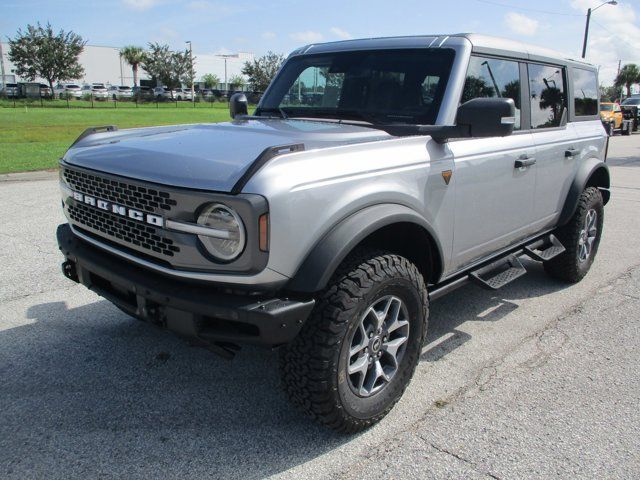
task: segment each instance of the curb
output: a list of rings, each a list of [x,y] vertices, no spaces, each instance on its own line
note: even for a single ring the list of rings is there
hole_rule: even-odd
[[[58,169],[52,169],[50,170],[46,170],[26,172],[10,173],[4,174],[0,174],[0,183],[7,182],[25,182],[32,181],[53,180],[58,177]]]

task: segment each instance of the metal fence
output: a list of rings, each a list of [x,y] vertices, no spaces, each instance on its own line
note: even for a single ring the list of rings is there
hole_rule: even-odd
[[[165,99],[151,98],[112,99],[97,98],[90,96],[86,98],[67,98],[57,99],[40,97],[42,98],[0,98],[0,108],[21,108],[25,107],[38,108],[65,108],[69,109],[78,108],[109,108],[113,109],[122,108],[203,108],[227,107],[227,99],[205,98],[198,98],[194,101],[190,100]]]
[[[79,98],[68,95],[61,98],[45,97],[36,98],[20,97],[0,97],[0,108],[21,108],[25,107],[38,108],[65,108],[69,109],[78,108],[109,108],[113,109],[122,108],[212,108],[226,108],[229,100],[224,96],[207,96],[197,95],[194,100],[147,96],[136,96],[129,98],[110,98],[98,97],[90,94],[86,94]],[[248,95],[250,103],[257,104],[261,94],[251,93]]]

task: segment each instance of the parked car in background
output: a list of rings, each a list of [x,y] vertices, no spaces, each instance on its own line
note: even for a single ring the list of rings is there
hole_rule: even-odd
[[[613,130],[621,128],[623,117],[622,112],[620,106],[617,102],[600,102],[600,116],[603,123],[609,134],[613,134]]]
[[[189,101],[193,100],[193,96],[191,92],[191,89],[182,88],[180,89],[176,89],[175,92],[175,98],[178,100],[189,100]]]
[[[15,98],[19,97],[20,93],[20,91],[19,87],[17,83],[6,83],[0,92],[2,93],[2,95],[7,97],[8,98]]]
[[[132,94],[136,99],[141,100],[150,99],[154,97],[154,92],[152,88],[147,86],[135,86],[131,88]]]
[[[632,131],[638,131],[639,126],[640,122],[640,95],[632,95],[624,100],[621,104],[621,108],[625,117],[632,121]]]
[[[43,98],[51,98],[52,96],[52,91],[48,84],[40,84],[40,97]]]
[[[169,89],[166,87],[155,87],[153,90],[154,97],[158,100],[169,100],[176,99],[178,91],[176,90]]]
[[[128,99],[133,97],[134,93],[131,87],[127,86],[119,85],[121,86],[112,85],[114,86],[109,87],[109,97],[115,100],[118,99]]]
[[[105,100],[109,98],[109,94],[107,89],[104,83],[92,83],[90,87],[91,93],[94,99],[101,100]]]
[[[630,135],[633,128],[632,114],[630,111],[624,112],[621,107],[617,102],[601,102],[600,107],[600,117],[609,135],[614,135],[616,130],[622,135]]]
[[[71,99],[75,98],[77,99],[81,98],[83,94],[82,89],[79,85],[68,83],[70,84],[59,85],[59,89],[57,86],[56,88],[58,98],[67,98]]]

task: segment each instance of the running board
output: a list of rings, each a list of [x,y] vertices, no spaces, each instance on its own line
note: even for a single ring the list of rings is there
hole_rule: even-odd
[[[562,244],[553,234],[549,234],[549,235],[524,247],[524,253],[534,260],[544,262],[552,259],[565,252],[565,248]]]
[[[473,282],[486,289],[492,290],[496,290],[510,283],[525,274],[526,270],[516,255],[512,254],[508,256],[470,273],[469,277]]]

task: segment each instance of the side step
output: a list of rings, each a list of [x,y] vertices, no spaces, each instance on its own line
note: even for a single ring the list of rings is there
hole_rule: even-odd
[[[557,238],[552,234],[551,234],[524,247],[524,253],[534,260],[542,262],[547,261],[565,252],[565,248]]]
[[[469,278],[481,287],[491,290],[496,290],[515,280],[525,274],[526,270],[516,255],[512,254],[477,270],[473,271],[469,274]]]

